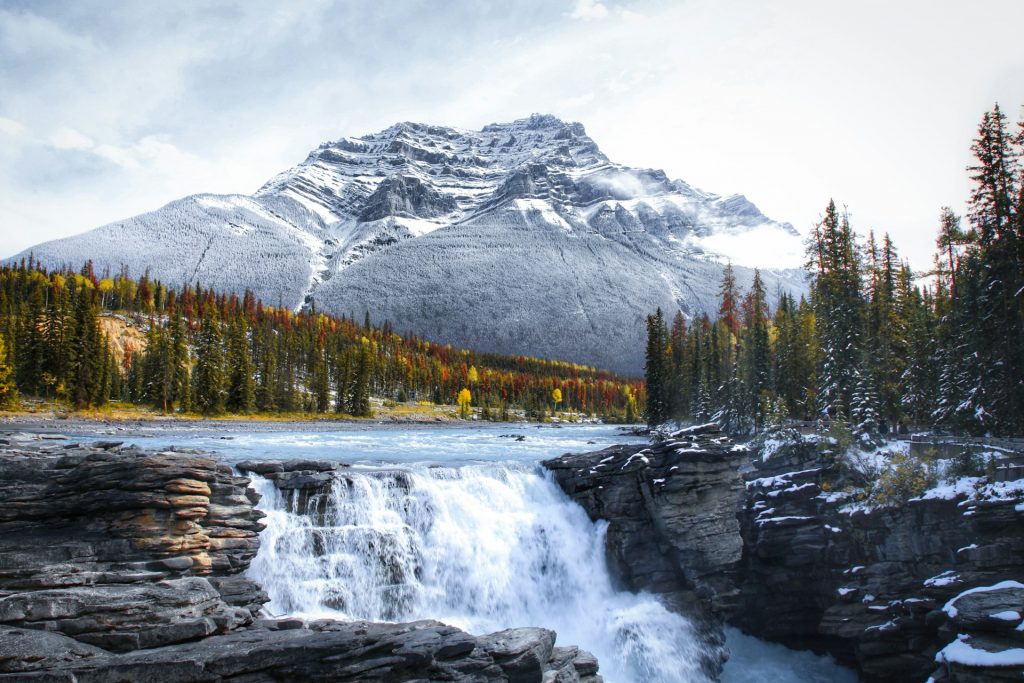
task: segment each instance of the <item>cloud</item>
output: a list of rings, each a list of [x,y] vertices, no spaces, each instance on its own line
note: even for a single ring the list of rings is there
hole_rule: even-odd
[[[13,137],[20,136],[25,130],[25,126],[19,122],[8,118],[0,117],[0,132]]]
[[[219,0],[183,4],[98,0],[0,1],[0,244],[13,252],[42,238],[88,229],[197,192],[250,193],[275,174],[297,164],[322,141],[377,131],[401,119],[473,128],[541,111],[580,121],[610,159],[630,166],[664,169],[668,175],[720,193],[743,192],[769,216],[807,230],[830,195],[850,205],[859,228],[890,229],[902,251],[927,264],[938,207],[967,197],[968,144],[982,112],[996,100],[1013,109],[1019,102],[1019,77],[1024,61],[1011,32],[1024,18],[1024,2],[975,0],[1005,20],[994,26],[976,6],[935,7],[934,0],[848,3],[687,0],[524,0],[514,3],[451,2],[359,3],[321,0],[285,5],[276,0]],[[945,115],[928,115],[937,101]],[[843,24],[841,35],[823,29]]]
[[[70,51],[91,51],[96,48],[91,38],[68,30],[56,22],[26,10],[19,11],[0,9],[0,54],[7,54],[22,57]]]
[[[603,19],[609,14],[608,9],[603,3],[598,0],[577,0],[573,11],[567,15],[573,19],[588,21],[592,20]]]
[[[94,141],[90,138],[82,133],[72,128],[66,127],[62,127],[53,133],[49,139],[50,144],[55,148],[61,150],[87,150],[92,149],[95,145]]]

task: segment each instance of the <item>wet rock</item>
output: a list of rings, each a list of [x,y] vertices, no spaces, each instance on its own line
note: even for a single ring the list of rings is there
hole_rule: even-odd
[[[713,638],[722,619],[751,634],[798,648],[826,651],[859,670],[865,680],[891,682],[927,679],[930,673],[939,681],[1020,680],[1024,663],[993,666],[992,662],[1013,660],[1013,652],[1024,646],[1022,590],[1000,583],[1024,578],[1024,487],[1007,482],[1002,496],[970,501],[964,495],[922,499],[878,509],[860,507],[840,489],[850,476],[832,454],[812,439],[795,438],[754,452],[733,445],[711,424],[656,436],[651,444],[612,447],[595,453],[562,456],[544,463],[567,494],[582,505],[593,519],[607,520],[610,568],[628,588],[659,593],[672,608],[702,618],[706,636]],[[946,607],[953,599],[959,607],[952,616]],[[1000,590],[969,591],[996,585]]]
[[[1012,591],[1000,597],[976,593],[961,598],[970,625],[952,623],[942,607],[966,588],[1024,576],[1024,512],[1015,498],[969,504],[963,496],[914,500],[899,505],[870,509],[857,505],[835,485],[845,475],[839,462],[813,441],[797,437],[764,459],[757,458],[747,478],[747,494],[741,515],[745,554],[739,574],[742,602],[731,620],[747,632],[791,645],[827,650],[860,670],[866,681],[924,680],[934,669],[937,655],[958,633],[996,626],[983,611],[1020,598]],[[972,680],[963,667],[945,680]]]
[[[53,681],[79,683],[244,681],[248,683],[313,680],[348,681],[549,681],[597,683],[596,661],[571,647],[571,656],[555,656],[553,631],[531,628],[517,629],[479,638],[438,622],[387,624],[257,618],[268,596],[257,583],[242,575],[258,550],[263,513],[253,507],[260,497],[249,487],[250,479],[201,454],[172,450],[160,453],[91,445],[49,452],[41,439],[22,438],[17,446],[0,447],[0,680]],[[304,496],[307,503],[338,482],[338,463],[306,460],[242,465],[239,470],[272,479],[285,495]]]
[[[595,519],[608,520],[608,554],[613,571],[628,588],[661,594],[677,607],[698,616],[731,611],[738,595],[733,575],[743,553],[737,513],[743,493],[743,483],[738,472],[741,463],[749,459],[747,450],[732,443],[712,424],[675,433],[652,444],[614,446],[594,453],[564,456],[543,462],[563,489]]]

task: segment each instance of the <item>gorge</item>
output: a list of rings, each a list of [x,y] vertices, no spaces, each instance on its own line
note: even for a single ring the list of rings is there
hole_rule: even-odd
[[[756,641],[722,625],[724,618],[752,634],[800,647],[815,646],[856,664],[866,642],[846,634],[818,634],[816,617],[826,610],[851,631],[900,617],[874,608],[896,599],[890,593],[909,590],[905,575],[894,585],[873,565],[842,581],[856,599],[830,599],[831,581],[842,577],[837,545],[822,543],[808,521],[788,522],[808,500],[780,475],[777,497],[761,483],[745,487],[738,472],[752,453],[712,435],[696,435],[669,449],[597,426],[500,427],[278,431],[136,429],[110,435],[8,435],[1,460],[9,505],[3,524],[3,677],[59,672],[58,680],[102,680],[119,666],[163,666],[186,655],[192,669],[178,680],[236,680],[241,663],[226,664],[224,643],[251,653],[245,680],[287,680],[288,666],[337,677],[341,666],[370,681],[371,673],[433,670],[440,681],[493,674],[489,680],[586,680],[597,673],[609,681],[843,681],[856,676],[828,661]],[[803,573],[813,548],[837,566],[812,590]],[[1006,546],[999,560],[1012,573],[1014,519],[993,528],[991,537]],[[749,509],[778,497],[778,522],[756,525]],[[132,610],[152,610],[166,626],[149,634]],[[117,481],[106,518],[88,487],[109,489]],[[66,539],[73,505],[94,517]],[[361,659],[330,663],[328,654],[355,643]],[[604,447],[601,453],[550,459],[551,475],[537,466],[543,457]],[[26,655],[26,640],[47,651],[66,653],[60,661]],[[790,573],[771,564],[768,550],[791,555]],[[865,678],[885,681],[885,667],[862,667]],[[53,522],[49,536],[38,535],[45,515]],[[297,647],[320,654],[296,660]],[[217,462],[187,451],[217,452]],[[773,466],[792,466],[792,452]],[[994,568],[994,550],[980,543]],[[746,499],[740,516],[729,506]],[[868,590],[879,598],[861,603]],[[963,581],[981,581],[961,570]],[[519,666],[525,678],[508,675]]]

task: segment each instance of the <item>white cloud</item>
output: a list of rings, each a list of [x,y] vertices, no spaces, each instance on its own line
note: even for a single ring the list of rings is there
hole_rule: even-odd
[[[588,21],[605,18],[609,13],[607,8],[603,3],[598,0],[577,0],[573,10],[568,16],[573,19]]]
[[[88,150],[93,148],[95,144],[91,138],[72,128],[66,127],[62,127],[54,132],[49,139],[50,144],[55,148],[61,150]]]
[[[87,36],[80,35],[66,29],[55,22],[30,11],[7,10],[0,8],[0,54],[7,53],[19,56],[36,55],[69,51],[92,51],[95,47],[93,41]]]
[[[627,165],[665,170],[668,175],[721,194],[744,193],[767,215],[807,231],[831,196],[850,207],[857,230],[891,231],[902,252],[927,265],[940,206],[966,198],[969,145],[982,112],[997,100],[1016,114],[1024,59],[1012,32],[1024,19],[1024,3],[993,0],[938,8],[933,0],[872,0],[843,4],[804,0],[784,3],[640,0],[523,1],[512,6],[490,3],[306,3],[284,6],[275,0],[235,0],[179,6],[123,2],[111,13],[103,0],[57,0],[9,9],[0,1],[0,242],[12,252],[42,238],[83,230],[198,192],[252,192],[273,175],[295,164],[322,141],[379,130],[401,119],[474,128],[542,111],[580,121],[610,159]],[[983,17],[1001,15],[996,25]]]
[[[25,130],[25,126],[21,123],[12,119],[0,117],[0,132],[10,136],[20,136]]]

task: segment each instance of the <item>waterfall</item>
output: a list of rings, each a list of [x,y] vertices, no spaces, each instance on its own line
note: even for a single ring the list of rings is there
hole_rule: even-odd
[[[582,509],[567,498],[547,475],[528,465],[473,464],[454,468],[423,465],[391,469],[354,469],[337,478],[328,494],[313,497],[285,496],[268,480],[253,476],[253,484],[263,496],[260,506],[268,515],[261,548],[249,572],[272,597],[267,609],[271,614],[390,621],[437,619],[478,635],[516,626],[542,626],[556,630],[559,645],[575,644],[598,655],[603,676],[611,683],[671,682],[694,683],[708,680],[700,667],[708,648],[686,618],[668,611],[653,596],[615,590],[605,562],[604,523],[592,523]]]

